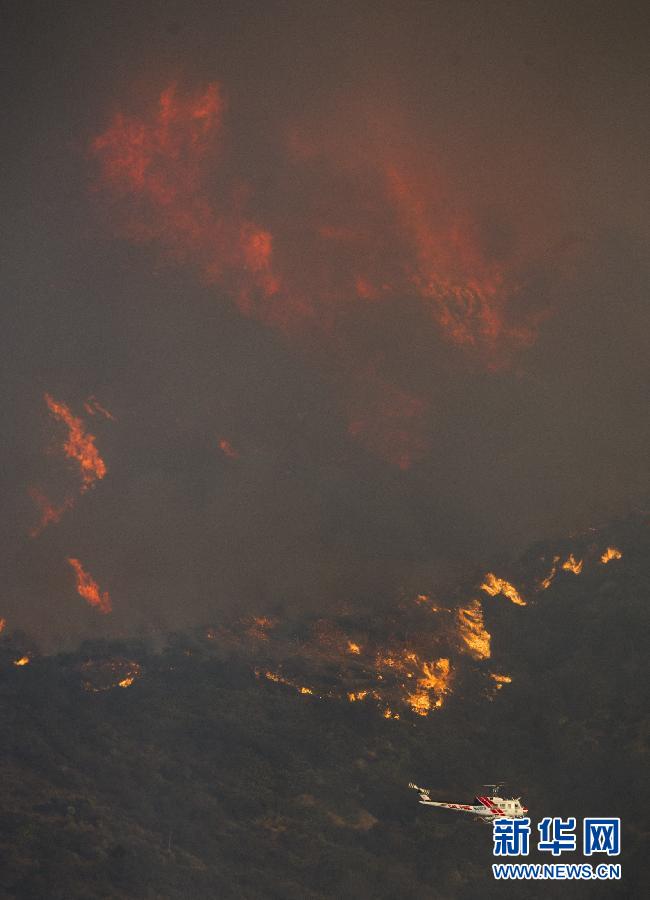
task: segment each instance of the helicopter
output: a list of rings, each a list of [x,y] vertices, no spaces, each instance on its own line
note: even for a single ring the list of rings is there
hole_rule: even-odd
[[[474,804],[462,804],[434,801],[429,797],[430,789],[420,787],[413,783],[409,783],[408,787],[419,792],[421,804],[447,809],[457,812],[464,812],[473,815],[476,820],[484,822],[488,824],[501,817],[508,818],[524,818],[529,810],[521,804],[521,797],[513,798],[504,798],[498,795],[503,783],[483,785],[491,790],[489,795],[476,796]]]

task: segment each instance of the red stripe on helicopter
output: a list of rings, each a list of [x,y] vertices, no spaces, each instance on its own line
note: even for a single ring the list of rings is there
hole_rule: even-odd
[[[488,797],[483,797],[479,796],[477,799],[491,811],[500,815],[505,815],[505,812],[492,803]]]

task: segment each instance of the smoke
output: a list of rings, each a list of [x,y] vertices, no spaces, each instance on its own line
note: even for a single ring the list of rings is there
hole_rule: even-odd
[[[214,619],[224,608],[332,608],[389,603],[404,585],[424,593],[460,569],[541,537],[587,526],[644,501],[648,485],[646,215],[642,205],[646,132],[641,23],[634,11],[541,10],[534,4],[413,5],[337,11],[282,3],[272,13],[196,2],[182,9],[146,3],[103,22],[81,10],[60,18],[26,17],[6,30],[12,148],[6,304],[2,329],[4,469],[10,476],[2,533],[7,628],[27,626],[52,639],[110,628],[131,633]],[[44,393],[65,406],[107,469],[81,497],[78,458],[47,452],[58,424],[42,405]],[[65,559],[82,559],[101,585],[111,586],[112,616],[79,604]],[[63,60],[54,71],[40,69],[42,59]]]

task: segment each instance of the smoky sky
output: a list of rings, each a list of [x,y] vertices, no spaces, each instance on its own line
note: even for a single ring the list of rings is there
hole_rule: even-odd
[[[122,3],[52,5],[3,3],[2,467],[4,576],[1,617],[54,643],[86,634],[155,630],[214,620],[231,609],[329,610],[379,602],[543,538],[586,527],[648,502],[648,406],[647,30],[643,5],[631,3]],[[105,190],[106,161],[91,149],[116,121],[151,122],[163,91],[176,84],[179,110],[216,83],[224,99],[223,124],[213,153],[201,161],[202,194],[233,231],[273,235],[273,266],[314,317],[308,331],[247,312],[227,277],[207,277],[205,261],[155,220],[161,208],[147,198],[146,235],[133,229],[134,198]],[[42,400],[46,392],[85,419],[109,472],[36,537],[28,536],[39,516],[28,490],[35,485],[61,497],[75,477],[57,449],[64,437]],[[485,292],[509,292],[500,333],[480,342],[445,325],[446,308],[429,301],[431,270],[424,250],[450,273],[472,286],[478,258]],[[79,558],[113,599],[114,613],[103,618],[77,596],[67,557]],[[82,404],[94,395],[116,419],[86,416]],[[410,251],[419,280],[391,281]],[[396,205],[390,208],[381,190],[388,172]],[[358,285],[354,303],[344,294],[348,282]],[[218,448],[224,438],[235,451],[231,457]]]

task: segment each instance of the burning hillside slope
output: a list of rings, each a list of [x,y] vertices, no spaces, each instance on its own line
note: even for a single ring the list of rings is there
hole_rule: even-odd
[[[444,606],[424,598],[403,598],[394,615],[287,623],[278,616],[261,616],[168,637],[165,649],[154,651],[137,641],[92,642],[72,654],[46,658],[11,633],[0,638],[0,719],[3,726],[4,819],[0,835],[0,889],[9,896],[47,896],[57,900],[160,896],[178,900],[188,897],[307,898],[471,898],[482,895],[491,859],[491,840],[470,822],[430,817],[411,801],[406,785],[411,778],[431,784],[433,796],[466,795],[497,773],[527,798],[534,815],[622,814],[625,878],[602,894],[592,885],[564,884],[563,897],[643,897],[646,892],[643,835],[650,799],[644,774],[648,748],[648,657],[642,636],[650,623],[650,527],[643,520],[537,547],[508,571],[496,571],[528,601],[524,608],[499,595],[481,597],[482,619],[474,604]],[[571,555],[584,562],[580,575],[560,567],[548,588],[538,587],[548,562]],[[479,596],[484,572],[458,588],[458,596]],[[503,897],[530,900],[540,895],[520,883]],[[408,700],[424,690],[431,706],[427,717]],[[617,547],[621,557],[600,562],[607,547]]]

